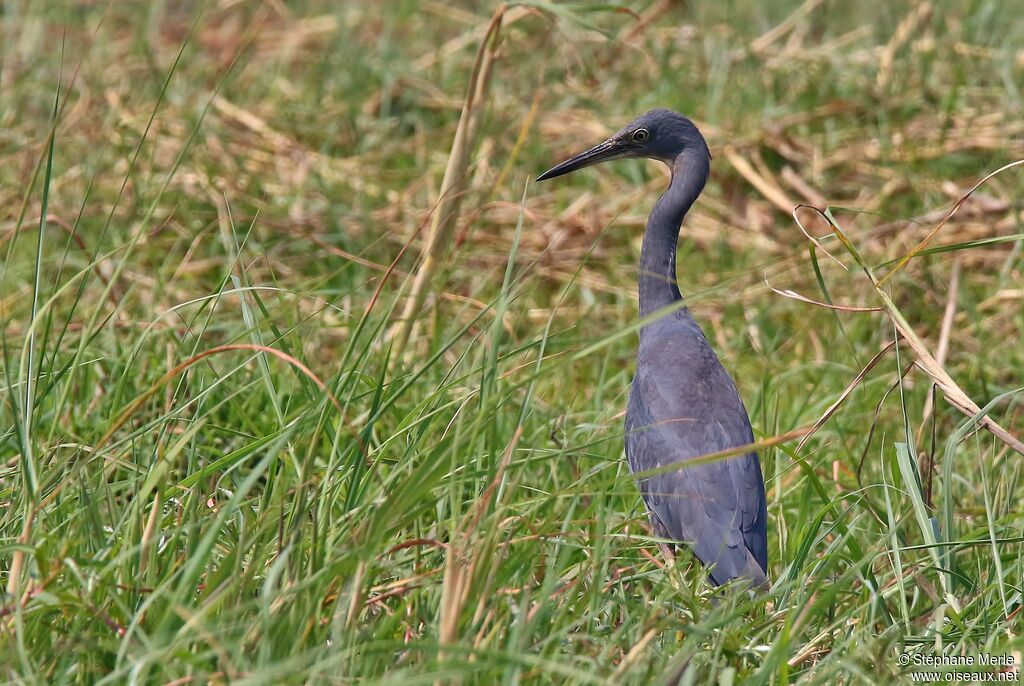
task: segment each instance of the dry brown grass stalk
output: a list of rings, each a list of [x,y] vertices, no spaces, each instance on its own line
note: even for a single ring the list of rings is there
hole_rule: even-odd
[[[499,485],[504,477],[513,453],[522,435],[523,427],[519,425],[505,448],[495,476],[480,497],[472,511],[467,514],[466,521],[451,533],[450,540],[446,551],[439,614],[439,641],[442,645],[454,643],[458,637],[459,620],[468,600],[475,573],[481,561],[484,546],[478,545],[476,533],[484,514],[490,506]],[[444,660],[444,650],[439,652],[439,660]]]
[[[804,206],[815,211],[831,225],[834,234],[862,269],[874,288],[893,324],[914,352],[917,359],[916,365],[925,372],[943,393],[949,403],[969,417],[975,417],[981,413],[981,407],[968,396],[930,352],[925,344],[906,320],[886,290],[881,287],[881,281],[876,278],[855,247],[828,212]],[[979,418],[979,423],[1014,450],[1024,456],[1024,443],[997,423],[994,419],[987,415]],[[904,257],[903,263],[908,261],[918,248]],[[889,274],[893,274],[899,267],[899,263]]]
[[[459,215],[459,210],[467,189],[471,153],[477,142],[491,80],[492,68],[496,57],[502,24],[506,9],[501,5],[491,19],[476,57],[459,122],[456,130],[436,205],[422,254],[422,259],[403,309],[394,339],[396,355],[393,359],[403,357],[434,275],[445,256]]]

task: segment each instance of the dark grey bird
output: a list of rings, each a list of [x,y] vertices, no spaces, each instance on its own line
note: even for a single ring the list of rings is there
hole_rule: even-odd
[[[767,519],[764,483],[757,454],[753,451],[726,459],[685,464],[688,460],[754,443],[748,415],[735,385],[688,309],[677,305],[682,299],[676,280],[676,253],[678,236],[684,216],[701,193],[709,176],[711,155],[702,134],[689,119],[671,110],[655,109],[643,115],[605,141],[553,167],[536,180],[550,179],[605,161],[622,158],[644,158],[662,161],[671,169],[671,183],[650,213],[642,243],[639,280],[639,306],[641,318],[677,304],[642,328],[625,421],[627,459],[633,473],[640,473],[639,484],[656,536],[690,545],[697,558],[710,568],[710,579],[715,586],[743,577],[757,587],[765,582],[767,566]],[[679,469],[650,474],[652,470],[679,463]]]

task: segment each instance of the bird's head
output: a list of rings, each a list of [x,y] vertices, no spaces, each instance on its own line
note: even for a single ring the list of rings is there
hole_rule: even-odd
[[[562,162],[541,175],[536,180],[541,181],[560,176],[583,168],[614,159],[627,158],[643,158],[659,160],[672,167],[679,155],[685,151],[697,152],[704,160],[711,160],[705,140],[695,125],[687,118],[673,111],[665,109],[655,109],[644,114],[601,143]]]

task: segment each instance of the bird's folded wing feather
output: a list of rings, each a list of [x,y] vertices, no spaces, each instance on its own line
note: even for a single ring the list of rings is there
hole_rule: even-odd
[[[705,351],[698,346],[680,346],[671,351],[674,356],[687,356],[673,364],[648,365],[641,355],[631,393],[627,440],[627,456],[634,472],[650,470],[681,462],[681,468],[641,479],[641,490],[648,507],[671,538],[692,543],[696,555],[705,563],[716,566],[712,573],[717,583],[737,576],[762,577],[766,559],[766,529],[762,475],[755,453],[694,465],[685,465],[687,460],[754,442],[748,417],[732,381],[709,348]]]

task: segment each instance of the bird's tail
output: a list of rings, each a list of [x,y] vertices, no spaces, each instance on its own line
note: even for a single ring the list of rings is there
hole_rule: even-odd
[[[709,576],[714,586],[720,586],[735,579],[743,579],[748,582],[750,591],[767,587],[768,583],[766,574],[751,552],[744,545],[740,545],[735,548],[729,549],[726,554],[721,555],[712,568]]]

